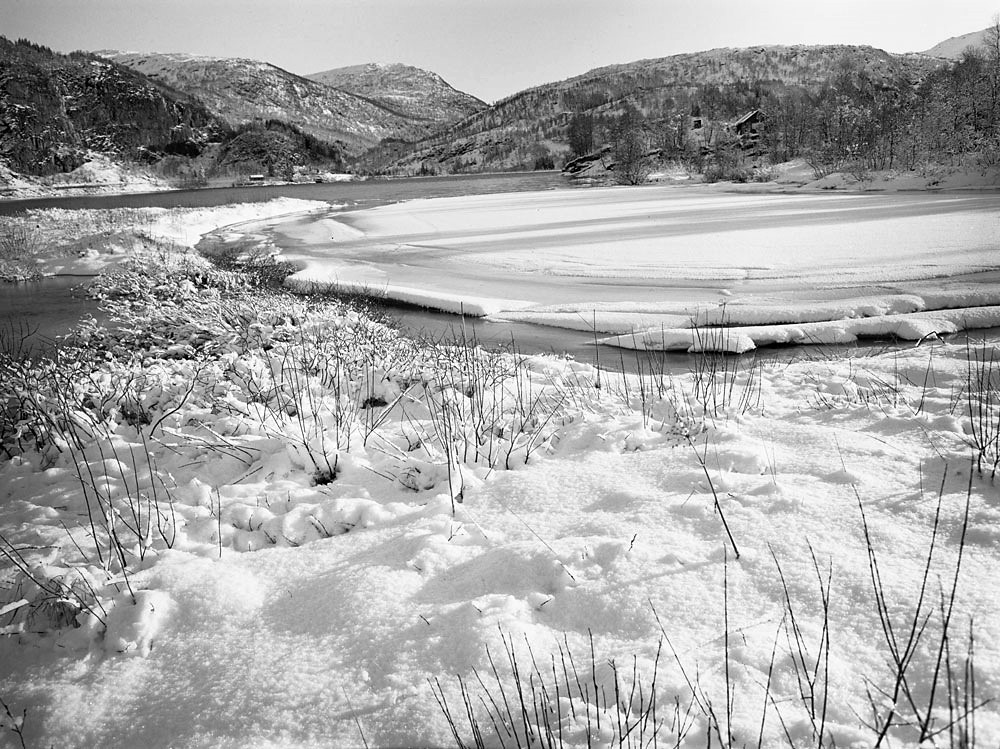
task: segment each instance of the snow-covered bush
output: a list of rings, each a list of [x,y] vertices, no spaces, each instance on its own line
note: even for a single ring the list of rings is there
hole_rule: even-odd
[[[87,626],[93,620],[102,621],[105,614],[98,597],[97,589],[102,586],[87,565],[69,567],[39,564],[30,567],[20,562],[18,551],[5,542],[0,542],[0,553],[15,562],[16,572],[8,583],[15,603],[4,607],[6,623],[0,633],[44,633]]]
[[[0,282],[24,280],[37,277],[39,273],[34,264],[34,259],[42,246],[40,233],[24,219],[2,218],[0,222]]]
[[[691,717],[694,701],[685,708],[670,704],[656,684],[661,663],[662,639],[652,660],[634,657],[624,664],[597,658],[592,633],[589,642],[589,652],[575,654],[567,638],[558,645],[558,656],[553,654],[550,659],[538,658],[528,642],[520,646],[511,635],[500,630],[503,654],[495,656],[487,646],[489,673],[474,673],[474,679],[458,677],[457,695],[436,679],[430,684],[435,698],[448,723],[457,746],[540,746],[558,749],[580,746],[614,746],[640,749],[669,739],[679,747],[693,726]]]
[[[270,288],[279,287],[288,276],[295,272],[296,268],[294,263],[278,259],[274,253],[251,242],[244,242],[233,244],[227,244],[212,249],[202,250],[202,254],[214,265],[221,270],[238,272],[249,285]]]
[[[981,473],[985,467],[990,470],[992,479],[996,477],[1000,463],[1000,353],[996,347],[985,343],[974,345],[969,341],[966,347],[967,372],[964,390],[963,409],[968,420],[969,440],[973,449],[977,470]]]

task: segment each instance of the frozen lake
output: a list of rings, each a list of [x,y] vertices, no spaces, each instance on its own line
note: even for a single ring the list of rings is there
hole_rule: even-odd
[[[724,303],[762,308],[815,305],[879,295],[966,294],[997,288],[995,272],[1000,268],[1000,196],[994,193],[756,194],[703,187],[649,186],[431,199],[283,221],[265,228],[287,257],[303,263],[302,281],[336,281],[386,293],[388,297],[449,310],[565,327],[622,333],[650,327]]]
[[[329,211],[232,227],[225,234],[251,233],[271,239],[287,256],[304,264],[301,278],[359,285],[402,301],[448,311],[490,315],[484,320],[466,323],[478,337],[498,344],[515,340],[525,351],[568,352],[591,361],[594,336],[684,326],[695,313],[725,305],[744,314],[743,324],[767,322],[777,309],[790,321],[822,319],[815,306],[844,303],[833,312],[857,317],[874,313],[857,305],[858,298],[918,299],[906,308],[922,309],[920,301],[934,297],[938,308],[962,306],[971,293],[979,306],[1000,303],[1000,195],[993,193],[757,193],[701,186],[567,189],[557,174],[526,174],[287,187],[296,197],[322,197],[332,204]],[[50,335],[89,303],[72,299],[64,282],[46,282],[41,287],[0,289],[1,316],[9,320],[26,313]],[[86,207],[115,207],[120,201],[170,205],[262,196],[263,187],[195,193],[89,198]],[[435,335],[458,329],[458,318],[444,314],[403,309],[394,312],[407,332]],[[69,199],[61,207],[73,207],[83,199]]]

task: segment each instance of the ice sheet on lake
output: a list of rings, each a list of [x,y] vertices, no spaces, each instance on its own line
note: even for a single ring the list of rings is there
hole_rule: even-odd
[[[734,194],[700,188],[646,187],[490,195],[412,201],[349,214],[349,223],[327,231],[328,241],[315,241],[290,253],[304,268],[290,283],[330,281],[374,289],[390,298],[451,312],[491,316],[619,336],[607,341],[622,344],[638,334],[648,347],[657,338],[679,347],[679,338],[665,333],[698,324],[756,326],[740,333],[756,345],[779,342],[842,339],[883,331],[917,339],[934,327],[938,333],[993,319],[989,313],[958,312],[938,317],[895,317],[942,308],[972,308],[1000,303],[1000,293],[988,273],[999,268],[995,251],[1000,244],[1000,197],[985,194]],[[886,317],[884,321],[844,322]]]

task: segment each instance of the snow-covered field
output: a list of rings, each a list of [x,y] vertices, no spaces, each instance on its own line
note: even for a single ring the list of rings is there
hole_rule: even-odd
[[[839,360],[824,355],[772,364],[708,352],[692,357],[692,372],[662,372],[657,351],[633,352],[641,375],[617,374],[550,357],[489,354],[464,345],[417,345],[341,304],[295,301],[245,285],[180,247],[128,263],[99,282],[112,314],[127,324],[114,333],[85,325],[80,348],[44,367],[0,356],[0,387],[9,405],[0,422],[0,740],[15,745],[148,747],[996,745],[1000,742],[1000,494],[991,474],[1000,457],[1000,350],[992,343],[926,340],[917,347]],[[387,212],[409,237],[410,222],[451,221],[449,230],[489,246],[481,201],[477,217],[416,203]],[[969,298],[928,285],[923,295],[865,295],[865,314],[968,305]],[[596,222],[643,223],[656,189],[610,191],[618,218],[597,215],[601,191],[585,191]],[[747,221],[761,214],[804,238],[813,222],[793,202],[746,204]],[[844,311],[836,293],[822,306],[781,300],[753,322],[838,316]],[[996,215],[959,197],[932,218],[960,233],[970,220],[995,232]],[[939,270],[978,267],[989,259],[983,246],[926,256]],[[539,243],[538,255],[560,246],[550,214],[522,229]]]
[[[739,349],[776,342],[847,342],[858,336],[891,333],[916,340],[930,333],[1000,325],[1000,297],[994,275],[1000,243],[1000,198],[995,193],[791,194],[729,193],[706,187],[651,186],[639,189],[609,188],[415,201],[336,216],[313,224],[285,229],[297,242],[287,254],[306,266],[292,281],[311,282],[329,280],[381,290],[391,297],[450,310],[620,335],[616,342],[625,346],[689,348],[692,321],[711,319],[758,327],[740,332]]]

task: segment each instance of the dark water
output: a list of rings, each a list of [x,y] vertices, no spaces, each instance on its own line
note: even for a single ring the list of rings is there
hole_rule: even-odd
[[[660,372],[685,373],[697,365],[697,356],[678,352],[638,352],[594,345],[593,333],[515,322],[496,322],[413,308],[387,307],[383,311],[388,321],[409,336],[441,342],[471,342],[492,350],[516,351],[522,354],[545,354],[568,355],[578,361],[598,366],[605,372]],[[103,316],[96,304],[81,292],[87,277],[49,277],[38,281],[18,284],[0,284],[0,347],[6,349],[22,340],[24,348],[38,355],[49,354],[57,337],[66,333],[86,314],[101,320]],[[769,347],[745,354],[740,369],[749,366],[754,359],[777,363],[810,358],[833,358],[872,355],[897,347],[911,347],[913,343],[882,340],[841,345]],[[1000,338],[1000,328],[969,333],[974,340]]]
[[[91,314],[99,316],[100,312],[92,301],[86,298],[80,287],[88,281],[88,277],[68,276],[46,278],[36,281],[11,284],[0,283],[0,335],[5,337],[25,335],[36,343],[49,341],[69,331],[84,315]]]
[[[518,322],[495,322],[480,318],[462,316],[406,307],[388,307],[385,311],[391,323],[410,337],[436,340],[473,342],[489,349],[515,350],[524,354],[540,354],[569,355],[579,361],[595,364],[602,357],[607,361],[614,353],[606,347],[595,348],[593,333]],[[678,356],[678,364],[687,357]]]
[[[491,349],[516,350],[525,354],[569,354],[579,361],[602,364],[603,368],[618,364],[619,355],[616,350],[605,347],[598,353],[591,333],[515,322],[496,322],[409,307],[388,307],[383,310],[387,321],[411,337],[443,341],[470,341]],[[0,284],[0,344],[24,338],[27,345],[41,353],[49,352],[57,336],[65,335],[84,315],[91,315],[100,320],[104,317],[95,302],[85,297],[82,288],[89,278],[63,276],[16,284]],[[674,366],[687,368],[687,355],[667,354]],[[630,357],[625,365],[628,371],[635,371],[635,363]]]
[[[236,203],[260,202],[282,197],[324,201],[356,208],[414,199],[542,190],[566,189],[575,186],[556,172],[518,172],[514,173],[392,179],[374,179],[356,182],[310,183],[287,185],[214,188],[119,195],[60,197],[23,200],[0,200],[0,215],[12,215],[31,209],[57,208],[76,209],[207,207]]]

